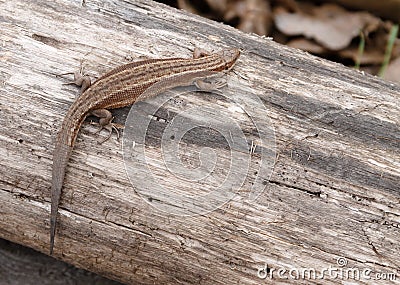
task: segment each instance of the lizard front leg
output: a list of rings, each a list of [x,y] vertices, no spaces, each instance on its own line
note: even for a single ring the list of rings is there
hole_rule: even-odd
[[[117,133],[117,137],[119,140],[119,133],[116,127],[112,122],[114,118],[111,113],[111,112],[105,109],[98,109],[90,112],[90,114],[99,118],[99,123],[100,127],[96,133],[99,133],[103,129],[109,130],[109,135],[103,140],[99,143],[103,143],[111,137],[112,132],[113,128]],[[70,84],[72,85],[76,85],[79,87],[81,87],[80,94],[84,93],[91,85],[91,81],[89,76],[83,74],[82,66],[79,71],[75,72],[71,72],[62,74],[61,75],[74,74],[74,80],[64,84],[68,85]]]
[[[78,71],[80,72],[74,72],[62,74],[61,75],[73,74],[74,76],[74,81],[69,82],[64,84],[65,85],[69,85],[73,84],[78,86],[81,87],[80,94],[84,93],[91,85],[91,81],[89,76],[85,75],[82,74],[82,70]]]
[[[227,85],[226,81],[220,79],[221,76],[222,78],[223,73],[217,73],[210,76],[207,76],[203,78],[197,79],[194,81],[194,85],[199,89],[206,92],[217,91],[223,87]],[[207,51],[203,49],[199,48],[196,47],[193,52],[193,58],[198,59],[196,58],[206,57],[210,55],[211,54]],[[213,81],[207,81],[207,79],[214,79]],[[219,78],[219,80],[214,80],[217,78]]]

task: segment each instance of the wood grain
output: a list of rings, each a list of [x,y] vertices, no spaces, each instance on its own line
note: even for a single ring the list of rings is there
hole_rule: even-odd
[[[260,279],[256,272],[266,264],[271,269],[314,268],[318,271],[335,266],[338,258],[343,256],[349,262],[345,268],[371,269],[373,273],[394,273],[400,280],[400,218],[399,161],[400,123],[399,86],[277,44],[269,39],[243,34],[232,28],[152,2],[142,1],[87,1],[83,7],[79,1],[35,1],[0,1],[2,31],[0,35],[0,150],[2,159],[0,163],[0,237],[44,252],[48,251],[51,169],[54,140],[62,119],[78,92],[75,87],[62,85],[70,79],[55,75],[77,70],[82,62],[86,72],[95,78],[113,67],[139,57],[188,57],[195,46],[211,50],[229,46],[244,50],[232,74],[228,77],[229,90],[237,95],[254,94],[264,104],[252,114],[258,120],[269,120],[275,129],[276,155],[272,177],[262,177],[267,189],[254,201],[247,201],[246,195],[257,175],[251,166],[242,188],[232,200],[210,213],[188,217],[169,215],[154,208],[139,195],[139,187],[146,188],[148,181],[137,179],[134,189],[125,173],[121,143],[115,137],[101,145],[92,125],[85,123],[79,135],[67,172],[62,197],[55,251],[55,256],[67,262],[128,284],[320,284],[321,280],[295,279]],[[203,129],[185,136],[185,162],[199,164],[197,153],[204,146],[209,146],[224,158],[226,142],[212,131]],[[169,104],[153,123],[148,143],[150,155],[161,157],[160,138],[169,121],[169,115],[179,111],[178,105]],[[187,98],[179,96],[180,104],[194,106],[224,106],[228,110],[236,105],[220,96],[208,95]],[[226,113],[240,124],[259,149],[252,155],[257,162],[257,151],[274,146],[257,144],[256,137],[247,117],[236,111]],[[166,182],[178,191],[208,191],[211,185],[184,183],[173,175],[164,176]],[[121,124],[129,109],[123,109],[114,114]],[[325,278],[323,284],[338,284],[342,279]],[[163,169],[154,164],[153,169],[163,175]],[[361,279],[358,284],[368,284],[369,280]],[[386,280],[378,284],[394,284]],[[224,170],[224,163],[216,165]]]

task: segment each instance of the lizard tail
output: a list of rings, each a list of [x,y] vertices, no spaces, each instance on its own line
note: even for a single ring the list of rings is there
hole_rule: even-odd
[[[80,111],[71,107],[68,112],[62,124],[61,129],[58,134],[55,143],[55,147],[53,155],[52,177],[51,196],[50,232],[50,255],[52,255],[54,246],[54,242],[56,230],[57,215],[65,173],[70,156],[80,127],[87,115],[80,115]]]
[[[58,141],[55,148],[53,158],[52,178],[51,199],[51,203],[50,226],[51,227],[50,234],[50,255],[53,253],[54,241],[55,236],[58,207],[60,200],[61,192],[67,164],[72,151],[73,147],[68,145],[61,141]]]

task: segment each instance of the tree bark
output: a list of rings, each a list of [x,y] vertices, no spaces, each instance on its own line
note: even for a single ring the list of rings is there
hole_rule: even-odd
[[[321,284],[321,279],[302,277],[301,272],[313,268],[319,278],[326,268],[370,270],[369,278],[377,278],[379,272],[400,278],[400,214],[399,163],[400,127],[399,86],[345,67],[275,43],[270,39],[242,33],[232,28],[157,3],[145,1],[86,1],[83,6],[79,1],[0,1],[2,29],[1,35],[0,90],[1,99],[0,134],[1,153],[0,202],[0,237],[47,253],[49,249],[49,223],[51,172],[54,141],[64,115],[79,91],[74,86],[62,85],[72,78],[58,74],[78,70],[81,64],[89,75],[96,77],[112,68],[142,56],[155,58],[174,57],[190,57],[192,49],[199,47],[212,51],[228,47],[239,47],[242,54],[233,70],[224,77],[228,84],[221,92],[194,94],[180,91],[151,117],[145,144],[140,144],[134,132],[141,125],[124,129],[124,147],[115,135],[102,144],[89,120],[83,125],[68,166],[60,206],[54,255],[61,260],[128,284]],[[178,122],[189,122],[190,130],[179,140],[169,128]],[[128,117],[129,107],[114,112],[117,124],[142,122]],[[339,284],[344,278],[324,275],[323,284]],[[138,113],[160,102],[148,101],[135,105]],[[145,159],[136,152],[141,146],[147,151]],[[360,276],[359,284],[369,283],[368,276]],[[388,279],[379,284],[393,284]]]

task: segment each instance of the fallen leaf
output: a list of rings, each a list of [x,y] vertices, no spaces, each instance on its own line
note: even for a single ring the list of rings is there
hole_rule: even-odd
[[[394,60],[389,64],[383,77],[386,80],[394,81],[395,82],[400,83],[400,57]]]
[[[361,31],[366,28],[371,32],[373,28],[379,26],[379,19],[366,12],[349,12],[334,4],[326,4],[319,7],[310,8],[309,13],[305,13],[304,10],[295,13],[291,13],[278,9],[274,11],[274,18],[277,28],[282,32],[290,36],[303,35],[314,40],[323,46],[331,50],[340,50],[348,46],[354,37],[358,36]]]
[[[327,49],[316,43],[314,41],[303,38],[298,38],[300,39],[295,39],[288,42],[287,45],[291,47],[296,48],[315,54],[321,54],[327,52]]]
[[[224,16],[224,21],[230,21],[234,18],[239,18],[239,23],[237,28],[245,32],[251,33],[251,32],[255,33],[259,35],[266,35],[269,33],[270,27],[272,23],[272,15],[270,7],[269,2],[264,0],[242,0],[238,1],[230,2]]]

